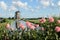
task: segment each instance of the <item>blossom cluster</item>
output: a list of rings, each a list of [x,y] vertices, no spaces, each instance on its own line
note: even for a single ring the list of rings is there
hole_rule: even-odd
[[[34,24],[28,21],[26,21],[27,28],[34,30],[35,29],[40,27],[40,25],[38,24]],[[53,17],[49,17],[48,20],[49,24],[50,23],[56,22],[55,21]],[[44,18],[40,19],[39,18],[39,22],[42,24],[44,24],[47,20]],[[19,27],[19,29],[20,27],[23,31],[26,27],[22,24],[20,22]],[[55,30],[56,32],[60,32],[60,26],[55,26]],[[6,28],[9,29],[14,30],[14,28],[10,28],[10,24],[8,24],[10,23],[6,24]],[[55,23],[60,24],[60,20],[56,20],[58,21]],[[44,30],[44,27],[41,27],[41,30]]]

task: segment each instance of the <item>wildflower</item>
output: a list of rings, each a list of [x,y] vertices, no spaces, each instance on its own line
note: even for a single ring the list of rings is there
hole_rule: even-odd
[[[34,24],[35,27],[39,27],[39,24]]]
[[[58,26],[56,26],[55,29],[56,32],[60,32],[60,27]]]
[[[57,20],[57,23],[60,23],[60,20]]]
[[[18,26],[24,30],[25,28],[23,24],[21,24]]]
[[[35,29],[35,26],[31,25],[28,27],[33,30]]]
[[[27,21],[26,24],[28,26],[32,25],[33,24]]]
[[[47,21],[45,20],[47,19],[43,18],[39,20],[41,24],[42,23],[45,23]]]
[[[52,17],[50,17],[49,20],[49,22],[54,22],[54,18]]]
[[[10,29],[10,24],[8,24],[10,23],[6,24],[6,28],[9,29]]]

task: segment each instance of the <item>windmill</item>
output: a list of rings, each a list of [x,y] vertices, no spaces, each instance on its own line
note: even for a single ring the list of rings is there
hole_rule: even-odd
[[[20,11],[16,11],[15,14],[16,23],[14,24],[16,24],[16,28],[20,28],[17,26],[19,25],[20,15]]]

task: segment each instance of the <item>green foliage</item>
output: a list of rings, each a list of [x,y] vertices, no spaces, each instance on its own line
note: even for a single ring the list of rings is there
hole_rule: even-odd
[[[57,33],[55,30],[56,25],[57,26],[60,26],[60,24],[58,24],[56,23],[59,18],[55,18],[54,17],[55,21],[51,23],[47,21],[49,20],[47,19],[45,20],[48,20],[44,23],[43,24],[39,23],[40,22],[37,20],[33,21],[35,20],[32,21],[31,19],[30,22],[31,20],[34,24],[35,22],[41,24],[40,25],[40,27],[44,27],[45,28],[44,32],[43,30],[38,30],[38,32],[35,28],[35,30],[27,29],[27,31],[23,30],[18,30],[20,31],[16,30],[15,31],[11,30],[7,30],[5,27],[5,25],[1,26],[0,29],[0,40],[60,40],[60,32]],[[2,20],[5,22],[8,22],[10,23],[11,21],[7,19]],[[7,21],[7,20],[8,20],[9,21]],[[38,22],[37,22],[37,21],[38,21]]]
[[[1,23],[8,22],[8,20],[9,19],[5,18],[1,21]]]

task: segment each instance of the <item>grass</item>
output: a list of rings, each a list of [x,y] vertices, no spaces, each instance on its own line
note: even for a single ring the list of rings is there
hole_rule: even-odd
[[[39,20],[38,19],[36,20],[27,20],[29,21],[36,24],[39,24]]]
[[[9,20],[8,18],[7,22],[0,23],[0,28],[3,27],[5,27],[7,23],[11,24],[14,20]]]

